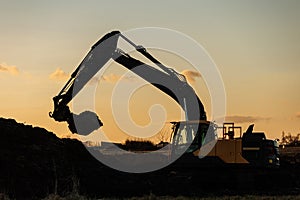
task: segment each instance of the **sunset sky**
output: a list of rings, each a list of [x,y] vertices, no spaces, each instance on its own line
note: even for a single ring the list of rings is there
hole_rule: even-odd
[[[224,83],[227,99],[227,119],[241,125],[246,129],[249,124],[255,123],[254,130],[266,132],[269,138],[280,138],[282,131],[289,132],[293,134],[300,133],[300,58],[300,0],[235,1],[169,1],[51,1],[10,1],[0,0],[0,77],[1,93],[0,116],[6,118],[13,118],[20,122],[42,127],[54,132],[59,136],[66,136],[70,135],[66,124],[56,122],[47,115],[53,108],[52,97],[58,93],[65,83],[69,75],[78,65],[95,42],[103,35],[113,30],[125,31],[136,28],[149,27],[159,27],[171,29],[181,32],[191,37],[205,48],[218,67]],[[106,97],[111,91],[119,75],[125,72],[121,67],[116,66],[112,71],[106,72],[106,76],[101,80],[97,90],[96,106],[97,112],[107,126],[102,128],[104,132],[117,133],[118,129],[110,121],[110,109],[105,105],[110,102]],[[149,121],[146,108],[155,102],[153,98],[163,100],[159,103],[165,104],[172,111],[172,103],[157,91],[150,95],[147,101],[142,101],[141,96],[145,97],[153,88],[147,88],[131,102],[132,117],[141,125]],[[194,76],[194,81],[190,82],[192,86],[201,90],[203,82],[202,77]],[[170,61],[170,56],[165,62],[179,71],[183,70],[176,61]],[[210,103],[207,95],[207,91],[203,91],[204,96],[199,95],[206,105]],[[162,62],[164,62],[164,53],[153,51]],[[171,113],[168,121],[178,114]],[[206,106],[210,117],[210,105]],[[118,140],[118,136],[114,135],[112,140]],[[119,140],[124,140],[124,136],[120,136]]]

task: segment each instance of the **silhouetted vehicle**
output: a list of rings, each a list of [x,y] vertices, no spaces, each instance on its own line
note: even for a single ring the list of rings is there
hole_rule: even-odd
[[[254,133],[249,136],[237,139],[234,138],[233,125],[225,135],[229,137],[229,139],[218,140],[216,146],[213,148],[213,142],[216,138],[215,131],[216,128],[214,124],[207,121],[205,109],[202,103],[192,87],[188,83],[185,76],[166,66],[156,59],[142,46],[138,46],[118,31],[114,31],[105,35],[94,45],[80,64],[72,74],[70,78],[58,95],[53,98],[54,104],[54,111],[49,113],[49,116],[60,122],[68,121],[70,132],[86,135],[101,127],[103,124],[96,114],[90,111],[85,111],[78,115],[71,112],[68,106],[70,102],[83,88],[88,82],[109,60],[113,60],[132,72],[136,74],[158,89],[166,94],[179,104],[184,111],[188,121],[184,122],[174,122],[173,142],[173,155],[185,153],[191,153],[201,157],[200,146],[202,151],[208,145],[212,145],[209,152],[213,157],[218,157],[226,163],[250,163],[262,165],[278,165],[276,143],[269,140],[266,140],[264,136]],[[151,66],[143,62],[132,57],[117,47],[119,39],[122,39],[130,45],[134,47],[138,52],[153,63],[156,67]]]
[[[203,163],[220,165],[225,164],[233,164],[250,165],[260,167],[269,167],[276,168],[280,166],[279,157],[279,146],[277,141],[266,139],[264,132],[253,132],[253,125],[250,125],[247,131],[242,136],[242,128],[233,124],[235,123],[224,123],[222,127],[218,127],[214,122],[203,121],[189,121],[173,122],[172,143],[174,146],[172,153],[174,155],[181,153],[179,149],[187,148],[184,156],[189,157],[194,156],[203,158]],[[222,129],[222,136],[219,140],[217,137],[217,130]],[[239,133],[239,137],[235,137],[235,134],[238,129]]]

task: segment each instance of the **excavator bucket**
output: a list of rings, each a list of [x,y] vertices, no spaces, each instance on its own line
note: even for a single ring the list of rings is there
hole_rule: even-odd
[[[100,128],[103,124],[96,114],[96,113],[89,111],[85,111],[79,114],[80,115],[73,114],[73,119],[68,120],[69,128],[72,133],[76,133],[82,135],[88,135],[94,131]]]

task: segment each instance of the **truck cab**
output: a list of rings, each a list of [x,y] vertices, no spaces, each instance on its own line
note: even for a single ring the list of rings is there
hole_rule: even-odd
[[[265,134],[262,132],[253,132],[249,134],[248,133],[244,133],[242,140],[242,156],[250,163],[257,166],[276,167],[280,166],[279,159],[279,145],[277,141],[275,140],[266,139]]]

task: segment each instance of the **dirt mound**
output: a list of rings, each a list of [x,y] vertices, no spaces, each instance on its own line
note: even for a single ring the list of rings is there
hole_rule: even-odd
[[[300,182],[300,177],[299,168],[294,166],[277,169],[257,169],[233,166],[213,167],[211,165],[203,166],[194,158],[183,157],[171,165],[158,171],[142,174],[132,174],[120,172],[112,169],[102,164],[92,157],[80,141],[72,139],[61,139],[57,137],[52,133],[42,128],[21,124],[12,119],[8,119],[0,118],[0,193],[6,194],[15,199],[39,199],[51,194],[58,194],[62,196],[75,193],[91,197],[119,197],[142,196],[151,194],[175,196],[179,195],[192,196],[199,196],[247,194],[271,194],[276,195],[299,194]]]
[[[42,128],[21,124],[12,119],[8,119],[0,118],[0,191],[14,197],[42,197],[51,193],[57,193],[63,195],[75,190],[79,190],[79,180],[87,174],[86,169],[91,169],[91,173],[93,169],[102,167],[86,150],[82,143],[77,140],[71,139],[60,139],[54,134]]]

